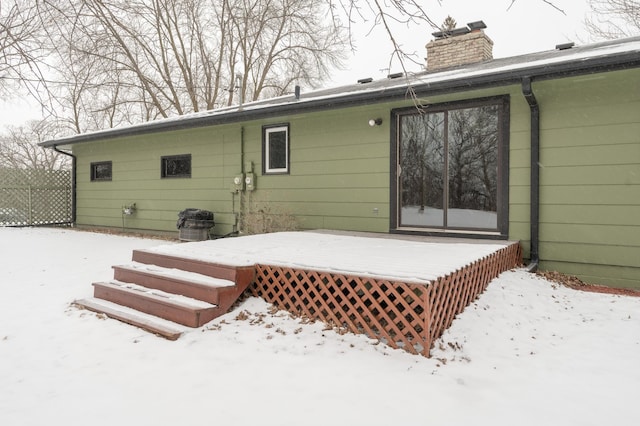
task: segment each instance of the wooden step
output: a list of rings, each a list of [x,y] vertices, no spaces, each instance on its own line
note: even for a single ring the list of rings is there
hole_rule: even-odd
[[[188,258],[153,252],[152,250],[134,250],[132,256],[132,260],[136,262],[161,266],[167,268],[171,268],[198,273],[204,275],[215,277],[232,281],[241,287],[245,288],[252,283],[255,277],[255,269],[254,265],[243,266],[225,265],[196,259]]]
[[[197,273],[136,262],[125,265],[117,265],[113,267],[114,271],[114,279],[118,281],[138,284],[145,287],[157,289],[169,293],[177,294],[204,301],[213,304],[219,304],[221,291],[227,288],[233,288],[236,284],[232,281],[208,276]]]
[[[114,281],[94,283],[94,299],[85,299],[87,309],[95,310],[170,338],[173,334],[158,331],[145,326],[145,321],[137,319],[136,312],[143,317],[159,318],[190,327],[199,327],[227,312],[245,290],[253,283],[255,275],[255,265],[241,266],[226,265],[141,250],[134,250],[131,264],[114,266]]]
[[[215,305],[204,301],[170,293],[136,284],[128,283],[115,280],[114,281],[94,283],[94,298],[103,299],[127,307],[190,327],[200,327],[225,312],[220,309]]]
[[[176,340],[184,333],[185,329],[179,324],[120,305],[105,300],[93,298],[77,300],[74,303],[80,307],[99,313],[103,313],[109,317],[151,332],[171,340]]]

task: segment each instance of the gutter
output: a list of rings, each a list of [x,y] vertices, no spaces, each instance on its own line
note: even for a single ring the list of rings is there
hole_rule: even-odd
[[[76,181],[76,177],[77,173],[76,172],[77,168],[76,163],[76,156],[70,153],[60,150],[56,144],[50,147],[55,151],[61,154],[72,158],[72,190],[71,213],[71,225],[75,224],[76,220],[76,204],[77,200]]]
[[[530,262],[527,268],[530,273],[536,271],[539,265],[539,224],[540,184],[540,166],[539,162],[540,146],[540,111],[538,102],[533,91],[530,77],[524,77],[522,80],[522,92],[530,108],[530,120],[531,124],[530,135],[530,235]]]

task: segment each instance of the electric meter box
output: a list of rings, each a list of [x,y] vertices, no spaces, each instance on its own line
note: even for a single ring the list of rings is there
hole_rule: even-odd
[[[255,174],[253,173],[247,173],[245,179],[245,183],[246,189],[247,191],[251,191],[255,190]]]
[[[244,190],[245,180],[245,178],[243,174],[239,174],[234,177],[231,183],[231,192],[235,193],[240,192]]]

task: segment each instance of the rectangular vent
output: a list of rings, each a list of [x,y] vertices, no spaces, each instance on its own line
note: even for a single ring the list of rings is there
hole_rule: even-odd
[[[567,42],[569,43],[559,44],[555,46],[556,50],[567,50],[572,48],[576,45],[575,44],[574,42]]]

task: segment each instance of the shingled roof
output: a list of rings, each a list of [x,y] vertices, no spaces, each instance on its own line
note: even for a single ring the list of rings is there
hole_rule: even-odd
[[[574,47],[566,45],[553,50],[497,59],[440,71],[394,75],[378,80],[364,79],[350,85],[301,93],[298,98],[294,94],[247,103],[241,106],[234,106],[177,116],[129,126],[85,133],[39,143],[44,147],[62,146],[132,135],[179,129],[209,126],[299,113],[303,112],[369,104],[404,99],[413,95],[422,96],[487,87],[493,87],[520,83],[523,78],[538,80],[640,67],[640,36]]]

